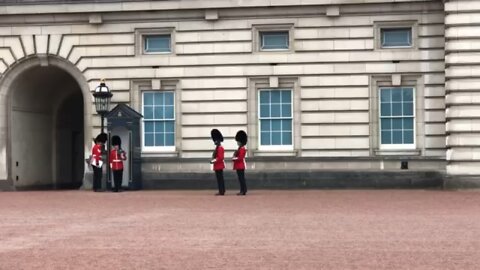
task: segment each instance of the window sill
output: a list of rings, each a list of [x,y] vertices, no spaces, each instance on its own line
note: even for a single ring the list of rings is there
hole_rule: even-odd
[[[292,157],[296,157],[298,154],[299,153],[295,150],[269,150],[271,151],[263,150],[257,150],[253,151],[253,156],[256,157],[269,157],[273,156]]]
[[[171,151],[167,152],[142,152],[141,155],[142,159],[144,157],[179,157],[179,152],[177,151]]]
[[[143,51],[142,54],[145,55],[169,55],[174,54],[170,51],[171,52],[151,52]]]
[[[386,150],[382,150],[378,149],[374,151],[375,156],[420,156],[421,152],[420,150],[416,149],[406,149]]]
[[[296,52],[292,49],[285,50],[281,49],[283,50],[258,50],[253,53],[260,54],[276,54],[274,53],[283,54],[288,54]]]

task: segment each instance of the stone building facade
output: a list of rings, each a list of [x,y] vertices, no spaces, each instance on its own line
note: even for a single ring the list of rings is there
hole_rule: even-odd
[[[0,186],[5,189],[50,186],[90,185],[91,173],[83,160],[89,155],[93,137],[100,132],[100,118],[96,113],[91,93],[103,77],[113,94],[112,105],[124,103],[144,116],[141,127],[142,180],[146,188],[207,186],[213,184],[208,162],[213,147],[209,130],[217,128],[224,133],[227,156],[235,150],[234,134],[241,129],[249,133],[248,154],[249,179],[253,186],[274,187],[373,187],[454,186],[477,185],[476,176],[480,174],[480,111],[476,107],[480,100],[480,73],[478,52],[480,48],[480,1],[400,0],[333,1],[319,0],[233,0],[211,1],[186,0],[146,1],[31,1],[13,0],[0,3]]]

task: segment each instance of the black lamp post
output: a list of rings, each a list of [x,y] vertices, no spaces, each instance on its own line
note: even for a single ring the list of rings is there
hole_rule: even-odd
[[[104,134],[104,120],[105,116],[109,111],[111,97],[113,96],[109,89],[106,85],[104,79],[102,79],[100,85],[96,87],[93,93],[94,100],[97,113],[101,115],[101,133]],[[108,168],[109,168],[108,155],[105,151],[105,147],[102,150],[102,155]],[[106,177],[102,177],[102,190],[107,190],[107,181]],[[107,178],[109,173],[107,168]]]

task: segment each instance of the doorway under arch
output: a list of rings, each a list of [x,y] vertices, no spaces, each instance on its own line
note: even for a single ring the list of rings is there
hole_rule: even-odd
[[[41,189],[79,188],[82,184],[85,168],[85,129],[84,94],[76,79],[67,71],[56,65],[43,66],[35,65],[24,70],[15,77],[9,87],[9,104],[10,158],[10,175],[15,189]]]

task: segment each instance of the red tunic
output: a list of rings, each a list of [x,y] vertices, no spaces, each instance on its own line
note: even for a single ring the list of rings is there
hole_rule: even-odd
[[[214,171],[218,170],[222,170],[225,168],[224,157],[224,150],[223,146],[219,145],[221,146],[217,146],[215,152],[216,154],[214,159],[212,160],[213,164],[213,169]]]
[[[102,159],[101,155],[102,153],[102,145],[98,144],[94,144],[94,145],[92,148],[91,157],[92,155],[92,165],[99,167],[99,163]]]
[[[111,169],[115,171],[118,170],[123,170],[124,166],[123,165],[123,160],[126,160],[126,155],[124,151],[117,151],[116,149],[112,149],[109,157],[110,165]]]
[[[233,169],[236,170],[245,170],[246,168],[245,155],[246,157],[246,148],[243,146],[241,146],[235,153],[233,159],[232,157],[233,163]]]

